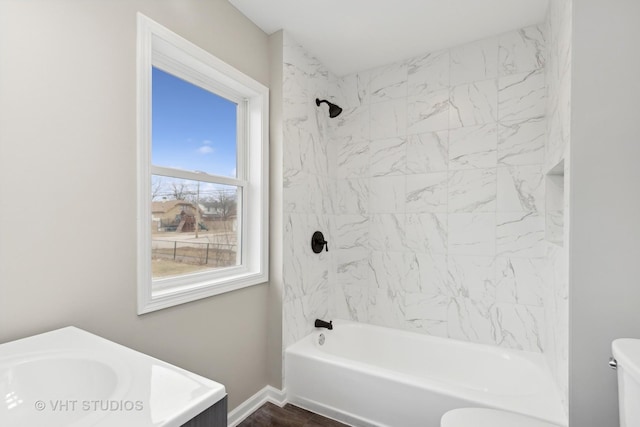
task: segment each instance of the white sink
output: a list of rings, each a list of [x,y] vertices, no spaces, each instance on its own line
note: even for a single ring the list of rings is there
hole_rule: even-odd
[[[118,382],[118,373],[113,365],[95,359],[96,355],[64,354],[42,354],[33,359],[24,361],[13,361],[9,363],[0,364],[0,372],[2,372],[2,379],[0,383],[4,391],[11,391],[24,400],[30,399],[55,398],[63,397],[68,398],[82,398],[89,397],[98,399],[107,398],[115,393]]]
[[[0,415],[0,426],[23,427],[43,426],[52,427],[82,427],[87,426],[178,427],[227,395],[223,385],[73,327],[69,327],[47,333],[0,345]]]

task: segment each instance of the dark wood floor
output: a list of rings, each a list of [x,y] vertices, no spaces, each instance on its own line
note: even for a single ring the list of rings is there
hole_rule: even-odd
[[[271,403],[266,403],[237,426],[240,427],[346,427],[347,425],[341,423],[321,416],[298,407],[288,404],[281,408]]]

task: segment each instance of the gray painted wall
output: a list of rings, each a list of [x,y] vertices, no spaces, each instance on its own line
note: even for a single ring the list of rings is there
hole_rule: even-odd
[[[270,212],[270,264],[268,351],[268,366],[269,384],[277,388],[282,388],[282,339],[283,327],[282,312],[284,287],[283,276],[283,177],[283,82],[283,31],[279,31],[269,36],[270,78]]]
[[[0,343],[72,324],[221,382],[228,388],[230,410],[268,384],[266,361],[268,285],[260,285],[137,317],[136,313],[136,11],[142,12],[264,84],[269,85],[268,37],[225,0],[48,1],[44,0],[21,1],[3,0],[0,5]]]
[[[570,325],[570,426],[575,427],[612,427],[618,425],[616,374],[607,367],[611,341],[619,337],[640,337],[640,57],[637,44],[640,39],[640,3],[635,0],[580,0],[573,3],[572,141],[571,156],[572,172],[571,187]]]

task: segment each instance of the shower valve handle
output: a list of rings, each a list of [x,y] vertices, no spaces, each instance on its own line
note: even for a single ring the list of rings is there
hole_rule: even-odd
[[[318,231],[316,231],[312,236],[311,242],[311,246],[312,250],[314,253],[318,253],[322,252],[323,249],[328,252],[328,243],[325,239],[322,232]]]

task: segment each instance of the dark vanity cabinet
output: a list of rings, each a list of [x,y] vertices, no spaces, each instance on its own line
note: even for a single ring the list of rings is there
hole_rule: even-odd
[[[225,397],[212,406],[202,412],[181,426],[183,427],[227,427],[227,395]]]

